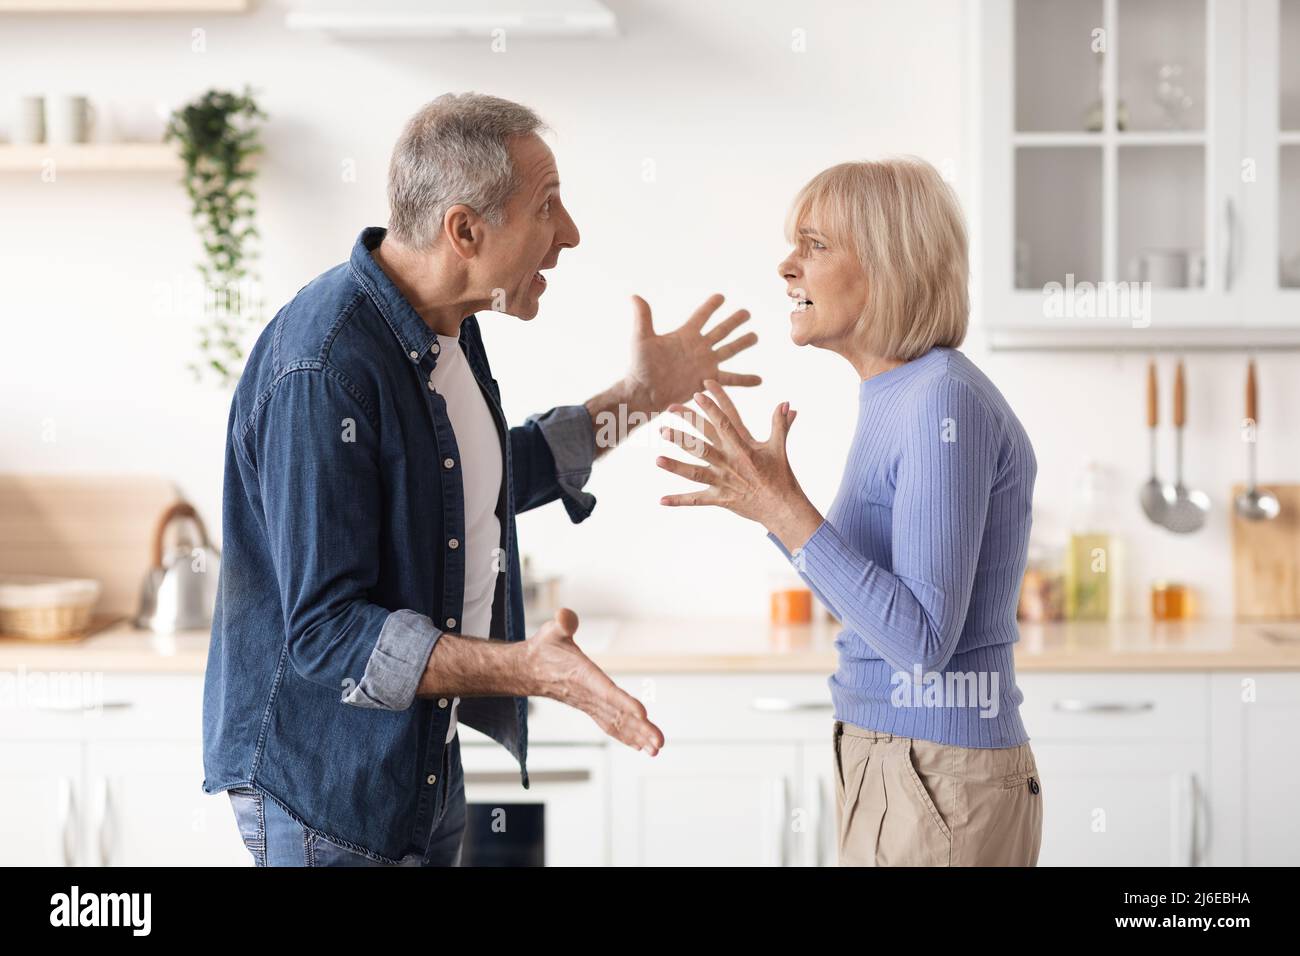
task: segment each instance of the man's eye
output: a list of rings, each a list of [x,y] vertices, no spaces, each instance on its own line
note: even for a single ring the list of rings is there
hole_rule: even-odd
[[[544,214],[549,214],[551,205],[551,200],[547,200],[544,204],[541,211]]]

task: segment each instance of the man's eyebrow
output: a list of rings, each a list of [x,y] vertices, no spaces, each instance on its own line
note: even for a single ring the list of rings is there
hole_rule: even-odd
[[[554,177],[542,183],[538,190],[539,192],[551,189],[558,189],[560,185],[560,181],[558,177]]]

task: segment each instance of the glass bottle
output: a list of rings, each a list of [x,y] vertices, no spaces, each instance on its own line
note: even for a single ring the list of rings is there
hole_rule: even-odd
[[[1098,463],[1089,461],[1079,480],[1071,517],[1069,543],[1066,552],[1066,615],[1069,619],[1097,621],[1113,620],[1121,615],[1120,545],[1112,505],[1114,498],[1109,477]]]

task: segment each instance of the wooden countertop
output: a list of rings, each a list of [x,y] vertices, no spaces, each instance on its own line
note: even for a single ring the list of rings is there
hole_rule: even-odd
[[[1166,623],[1126,621],[1100,624],[1080,622],[1021,625],[1021,641],[1015,646],[1018,672],[1067,672],[1300,670],[1300,620],[1271,624],[1213,621]],[[577,641],[600,666],[613,673],[648,672],[833,673],[838,659],[833,644],[839,626],[831,623],[780,628],[754,621],[629,621],[591,617],[580,622]],[[209,636],[204,630],[159,637],[121,623],[79,642],[44,643],[0,638],[0,671],[34,670],[139,672],[202,674],[206,664]]]

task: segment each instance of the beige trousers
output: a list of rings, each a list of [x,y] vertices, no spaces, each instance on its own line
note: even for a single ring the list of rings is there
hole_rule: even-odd
[[[1016,747],[991,749],[963,747],[867,730],[836,720],[833,731],[836,786],[839,865],[847,866],[1036,866],[1041,842],[1042,797],[1035,759],[1028,742]]]

